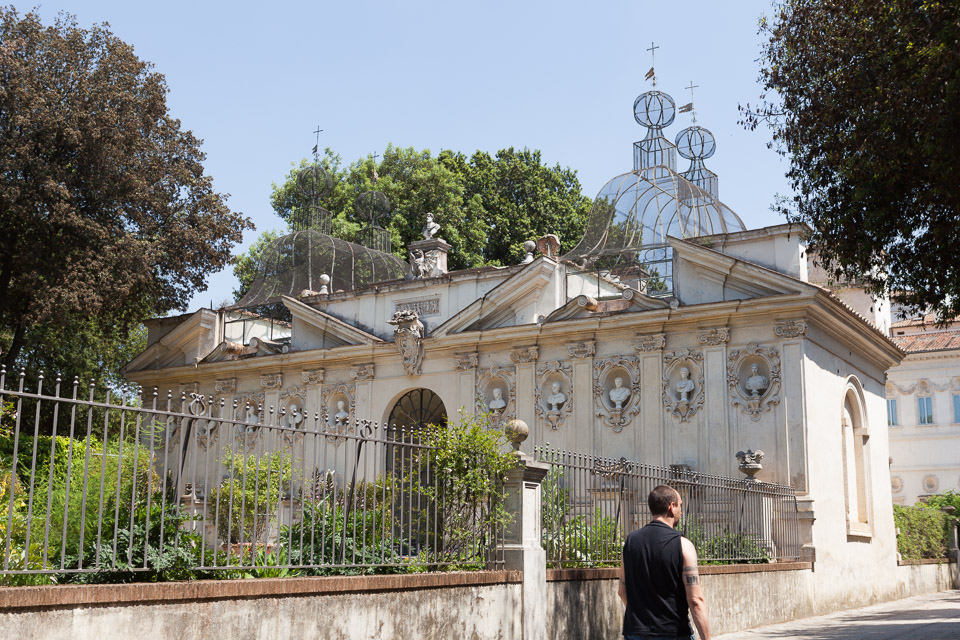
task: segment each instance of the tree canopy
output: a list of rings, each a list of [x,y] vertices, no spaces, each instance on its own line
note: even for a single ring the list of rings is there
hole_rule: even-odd
[[[775,3],[773,18],[761,21],[761,31],[768,39],[762,49],[760,81],[764,90],[759,106],[742,108],[744,126],[769,125],[775,148],[790,159],[788,178],[796,195],[777,205],[791,220],[805,222],[813,226],[812,246],[826,266],[839,278],[860,282],[877,294],[888,293],[912,312],[933,309],[941,321],[960,314],[960,192],[960,62],[960,3],[926,0],[787,0]]]
[[[6,365],[14,365],[22,354],[35,364],[52,368],[76,363],[76,353],[67,358],[63,351],[82,342],[81,353],[102,352],[124,342],[143,317],[185,307],[193,293],[204,286],[205,275],[226,265],[249,220],[229,209],[204,172],[201,142],[170,115],[166,103],[167,86],[164,77],[135,55],[132,47],[113,35],[106,24],[81,29],[72,16],[62,15],[45,27],[35,13],[20,14],[11,7],[0,7],[0,227],[0,345]],[[109,365],[101,356],[83,360],[88,371],[70,371],[84,376]]]
[[[560,237],[563,251],[569,250],[580,240],[591,202],[582,192],[574,169],[544,165],[539,150],[507,148],[493,155],[479,150],[470,156],[445,149],[435,156],[430,151],[388,146],[379,162],[371,155],[343,167],[340,156],[328,149],[319,162],[331,173],[334,185],[321,204],[333,214],[332,234],[355,242],[362,223],[354,205],[358,194],[373,189],[383,192],[392,202],[392,215],[384,226],[391,231],[393,253],[406,259],[406,244],[419,238],[428,211],[443,228],[438,235],[453,246],[448,258],[451,269],[514,264],[523,258],[523,242],[552,232]],[[270,202],[280,218],[288,222],[307,204],[296,187],[297,173],[312,162],[305,159],[292,168],[283,184],[274,184]],[[252,266],[270,238],[266,233],[236,263],[234,271],[241,283],[235,294],[240,299],[254,277]]]

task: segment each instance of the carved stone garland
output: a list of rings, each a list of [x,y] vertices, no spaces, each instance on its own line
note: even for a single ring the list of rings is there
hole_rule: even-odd
[[[492,426],[499,426],[516,417],[516,379],[515,368],[495,366],[490,368],[477,369],[476,402],[478,412],[489,412]],[[491,402],[495,400],[493,388],[498,388],[503,392],[502,399],[504,406],[498,409],[490,407]]]
[[[756,343],[751,343],[744,348],[730,352],[727,365],[727,382],[732,391],[732,405],[738,407],[755,422],[759,420],[761,415],[780,402],[781,378],[780,358],[777,350],[760,346]]]
[[[573,405],[572,365],[557,361],[549,361],[537,366],[537,386],[535,396],[535,411],[553,430],[557,430],[565,421],[572,411]],[[553,386],[554,382],[559,383],[559,392],[565,396],[565,400],[561,403],[554,404],[549,401],[553,395]],[[544,388],[549,384],[549,388]]]
[[[346,441],[342,434],[348,433],[351,422],[356,422],[355,404],[356,384],[352,383],[342,383],[340,384],[324,386],[321,392],[321,429],[328,434],[336,434],[326,436],[327,441],[337,446]],[[346,420],[337,420],[337,411],[335,406],[331,406],[338,395],[346,398],[346,410],[348,414]]]
[[[664,353],[664,369],[662,383],[662,400],[666,409],[675,417],[679,418],[681,422],[687,422],[703,405],[705,396],[704,389],[703,358],[702,353],[685,349],[674,351]],[[686,367],[688,374],[685,380],[682,371]]]
[[[282,391],[280,395],[281,404],[284,408],[284,413],[280,422],[281,426],[289,428],[280,430],[282,439],[288,444],[292,445],[301,442],[303,439],[308,417],[306,410],[306,389],[300,386],[296,386],[291,389]]]
[[[620,356],[594,361],[593,391],[596,414],[604,423],[618,433],[625,427],[640,410],[640,379],[637,356]],[[626,372],[627,379],[621,381],[627,383],[622,386],[625,391],[617,393],[613,380],[618,377],[622,378],[621,372]],[[611,395],[611,391],[616,395],[630,394],[620,402],[620,407]]]

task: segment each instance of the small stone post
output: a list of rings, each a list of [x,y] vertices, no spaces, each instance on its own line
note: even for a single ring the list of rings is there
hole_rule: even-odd
[[[505,507],[513,517],[505,532],[504,547],[505,569],[522,571],[522,640],[546,640],[546,556],[540,540],[541,514],[541,484],[548,470],[548,464],[535,461],[532,457],[520,451],[519,447],[529,434],[529,428],[523,420],[513,419],[504,426],[505,434],[513,446],[516,465],[507,475],[505,482]]]

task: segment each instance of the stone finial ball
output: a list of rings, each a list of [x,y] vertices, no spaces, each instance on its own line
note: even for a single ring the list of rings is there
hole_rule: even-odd
[[[533,252],[536,248],[536,242],[532,240],[526,240],[523,245],[525,252]]]
[[[327,274],[321,274],[318,279],[321,285],[327,285],[330,283],[331,277]]]
[[[529,435],[529,427],[523,420],[517,419],[512,419],[507,422],[504,427],[504,433],[506,437],[511,443],[515,450],[519,450],[521,443],[525,441]]]

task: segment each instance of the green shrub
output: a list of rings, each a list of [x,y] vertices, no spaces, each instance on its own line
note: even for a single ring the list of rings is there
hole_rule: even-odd
[[[623,532],[616,518],[604,514],[599,507],[590,516],[582,514],[567,519],[571,503],[568,489],[563,487],[563,468],[559,465],[551,465],[542,483],[541,498],[541,544],[546,551],[550,566],[578,567],[618,566],[624,540]]]
[[[290,494],[294,478],[292,460],[289,453],[279,451],[267,452],[262,455],[235,453],[228,447],[224,451],[221,461],[223,465],[225,480],[220,486],[210,491],[207,502],[209,518],[215,518],[218,540],[222,543],[265,543],[270,527],[277,522],[280,504],[286,494]]]
[[[503,479],[515,465],[514,456],[506,451],[507,442],[501,430],[491,429],[488,416],[468,414],[461,411],[459,424],[443,426],[431,425],[424,429],[423,442],[431,447],[419,460],[420,472],[413,481],[420,494],[429,503],[420,511],[421,519],[439,512],[439,522],[421,528],[426,531],[425,543],[439,563],[452,563],[451,568],[468,569],[483,568],[486,550],[495,543],[497,531],[501,531],[510,520],[503,501]]]
[[[922,503],[912,506],[893,505],[894,521],[898,531],[897,538],[898,551],[904,560],[917,560],[925,558],[942,558],[946,556],[947,546],[952,527],[956,526],[956,519],[937,509]]]

